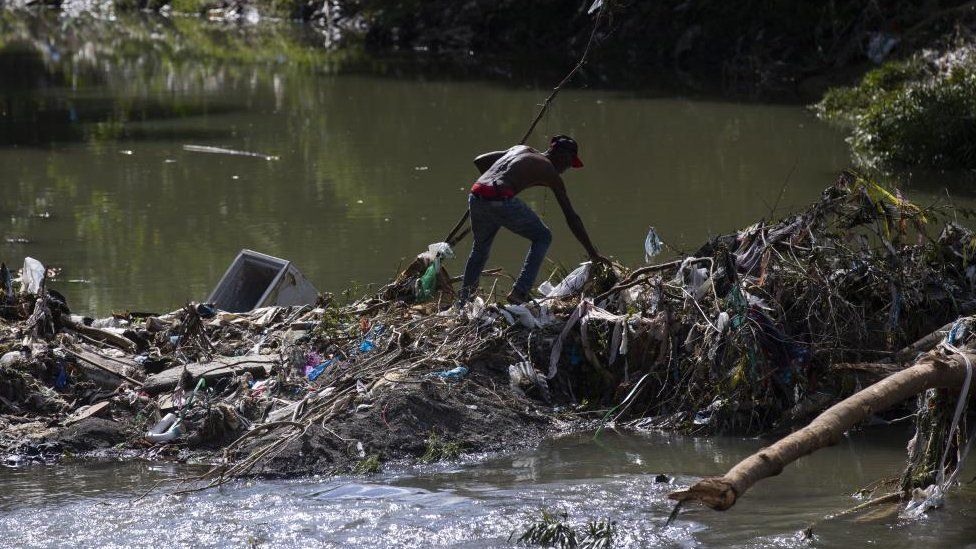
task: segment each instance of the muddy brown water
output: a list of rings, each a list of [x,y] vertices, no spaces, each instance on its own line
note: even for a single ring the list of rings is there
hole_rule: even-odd
[[[251,482],[232,485],[213,492],[178,497],[159,495],[133,500],[158,480],[176,478],[189,472],[185,467],[135,462],[42,466],[0,470],[0,545],[12,547],[452,547],[511,547],[507,536],[525,526],[541,507],[567,513],[572,525],[603,518],[617,521],[619,547],[866,547],[964,547],[976,537],[976,489],[971,484],[952,492],[945,508],[918,520],[898,520],[892,507],[878,508],[878,517],[824,518],[861,502],[850,493],[873,480],[898,474],[904,462],[904,446],[909,432],[900,428],[869,428],[786,469],[782,475],[757,485],[732,510],[722,513],[699,508],[685,509],[669,528],[663,525],[672,507],[665,494],[702,476],[719,473],[761,446],[761,441],[729,438],[699,439],[658,434],[621,435],[606,431],[595,441],[590,433],[552,439],[533,452],[491,457],[473,456],[466,461],[415,468],[390,467],[376,476]],[[813,524],[814,540],[804,540],[801,531]],[[655,483],[656,474],[668,474],[669,483]]]
[[[169,311],[190,299],[204,299],[239,249],[247,247],[291,260],[322,290],[339,291],[353,284],[385,281],[400,264],[442,237],[464,208],[466,190],[476,175],[470,160],[481,152],[506,147],[519,137],[546,92],[543,85],[438,77],[388,70],[346,72],[284,61],[255,65],[190,54],[165,42],[176,24],[189,40],[226,32],[190,21],[121,20],[78,31],[79,21],[44,25],[5,13],[0,19],[0,259],[17,266],[27,254],[59,269],[54,283],[76,311],[101,316],[115,310]],[[181,476],[186,468],[139,462],[82,463],[0,470],[0,547],[352,546],[356,547],[499,546],[540,507],[566,511],[575,523],[607,517],[618,522],[623,546],[808,546],[797,534],[812,521],[858,503],[849,495],[859,486],[902,470],[906,432],[871,429],[811,457],[757,487],[729,513],[687,509],[671,528],[660,527],[671,508],[664,495],[702,475],[719,473],[761,445],[757,440],[636,435],[570,436],[546,442],[537,451],[423,468],[391,468],[374,477],[246,483],[199,495],[131,500],[157,480]],[[743,103],[656,90],[612,91],[565,90],[531,143],[540,147],[546,134],[569,133],[578,138],[586,168],[566,175],[570,195],[599,249],[631,265],[642,262],[644,233],[653,224],[674,255],[697,247],[705,238],[811,202],[850,161],[843,132],[820,123],[803,107]],[[975,538],[976,491],[969,485],[951,495],[947,509],[910,523],[888,515],[865,522],[841,518],[816,525],[814,546],[961,546]],[[582,256],[551,197],[538,189],[523,195],[555,231],[551,260],[572,266]],[[527,245],[512,235],[499,236],[490,263],[516,272]],[[278,160],[187,152],[183,145],[215,146],[276,155]],[[944,194],[938,178],[912,188],[911,196],[927,204]],[[116,36],[142,32],[146,41],[133,50]],[[447,268],[458,273],[468,250],[466,241]],[[653,482],[659,472],[672,477],[671,485]]]

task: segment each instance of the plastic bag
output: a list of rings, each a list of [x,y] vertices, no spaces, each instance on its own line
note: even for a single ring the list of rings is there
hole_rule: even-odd
[[[23,270],[21,276],[21,291],[26,293],[37,294],[40,290],[41,285],[45,277],[46,270],[43,264],[34,258],[28,257],[24,260]]]
[[[449,244],[445,242],[436,242],[438,243],[433,243],[428,246],[428,250],[418,255],[418,257],[427,259],[429,261],[433,261],[441,259],[449,259],[454,258],[454,254],[453,250]]]
[[[652,225],[649,229],[644,242],[644,253],[645,251],[644,259],[646,263],[659,254],[663,248],[663,243]]]
[[[542,327],[542,324],[532,313],[528,308],[523,305],[516,305],[508,304],[504,306],[504,310],[511,314],[512,318],[511,323],[514,324],[516,319],[524,326],[531,329]]]
[[[435,258],[421,277],[417,281],[415,290],[416,296],[418,300],[425,300],[430,298],[437,286],[437,274],[440,269],[440,260]]]
[[[448,243],[444,242],[431,243],[428,247],[428,251],[419,254],[418,257],[430,262],[430,264],[424,273],[417,281],[415,288],[415,293],[418,300],[425,300],[431,297],[437,286],[437,276],[440,269],[440,263],[442,259],[449,259],[454,257],[454,252]]]
[[[546,377],[535,369],[531,363],[527,361],[523,361],[515,364],[509,365],[508,370],[510,378],[510,389],[515,393],[524,396],[525,390],[534,387],[538,389],[543,399],[547,402],[551,401],[550,391]]]
[[[558,298],[570,295],[580,290],[589,278],[592,262],[584,262],[578,267],[566,276],[559,284],[554,287],[548,281],[539,286],[539,292],[549,298]]]
[[[479,319],[485,314],[485,301],[479,296],[465,304],[464,311],[469,319]]]
[[[464,366],[458,366],[452,369],[444,371],[433,372],[429,374],[431,377],[435,377],[446,380],[455,381],[461,380],[462,378],[466,376],[469,370]]]

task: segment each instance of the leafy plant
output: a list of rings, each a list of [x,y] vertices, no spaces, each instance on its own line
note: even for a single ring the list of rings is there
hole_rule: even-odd
[[[976,54],[972,45],[962,46],[939,57],[918,55],[906,61],[890,62],[866,74],[857,86],[831,89],[814,108],[820,117],[850,126],[852,131],[849,141],[859,162],[867,167],[922,166],[957,169],[976,167]]]
[[[572,548],[578,547],[577,539],[575,530],[566,524],[569,515],[564,512],[557,514],[541,508],[539,520],[529,525],[517,539],[517,543],[547,547]],[[513,532],[509,539],[516,534]]]
[[[578,535],[575,529],[567,523],[568,519],[568,512],[555,513],[543,508],[540,512],[539,520],[529,524],[517,539],[517,543],[521,544],[574,549],[606,549],[612,547],[617,531],[617,523],[606,519],[588,522],[582,536]],[[516,535],[515,531],[509,537],[509,541]]]
[[[359,475],[370,475],[379,472],[380,468],[380,458],[379,454],[373,454],[368,457],[357,462],[353,470],[353,473]]]
[[[451,460],[459,458],[462,452],[462,446],[460,442],[444,442],[436,433],[432,432],[426,440],[426,449],[424,454],[420,457],[419,461],[425,463],[432,463],[440,461]]]

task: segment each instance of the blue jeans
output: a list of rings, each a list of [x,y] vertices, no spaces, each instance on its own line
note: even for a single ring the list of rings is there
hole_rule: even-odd
[[[552,239],[551,231],[531,208],[518,198],[490,201],[469,194],[469,209],[472,228],[473,246],[465,268],[460,298],[462,302],[466,301],[478,286],[480,275],[488,259],[492,243],[499,229],[504,227],[532,242],[514,289],[526,296],[532,288]]]

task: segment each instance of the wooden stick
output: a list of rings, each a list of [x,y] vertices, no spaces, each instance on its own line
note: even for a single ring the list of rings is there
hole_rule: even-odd
[[[125,380],[138,386],[142,386],[143,382],[134,379],[100,364],[71,349],[64,348],[65,352],[86,363]]]
[[[519,142],[520,145],[524,144],[529,138],[537,125],[563,86],[567,84],[585,64],[590,52],[604,15],[608,2],[604,1],[599,10],[591,33],[583,54],[577,63],[573,68],[557,85],[546,99],[542,105],[536,116]]]
[[[587,60],[604,16],[609,0],[605,0],[599,9],[595,22],[583,54],[571,71],[560,81],[545,100],[518,144],[523,145],[527,142],[537,125],[553,101],[561,90],[585,64]],[[467,209],[443,241],[453,244],[460,240],[466,233],[455,235],[468,219],[470,214]]]
[[[105,330],[98,329],[73,322],[63,317],[61,321],[66,328],[88,337],[108,344],[130,353],[135,353],[137,349],[136,343],[128,339]]]
[[[622,281],[607,291],[599,295],[594,299],[594,303],[598,302],[608,297],[612,294],[631,287],[640,283],[639,277],[643,275],[681,265],[685,260],[677,260],[671,262],[640,268],[634,271]],[[712,261],[712,258],[696,258],[692,259],[691,264]]]

